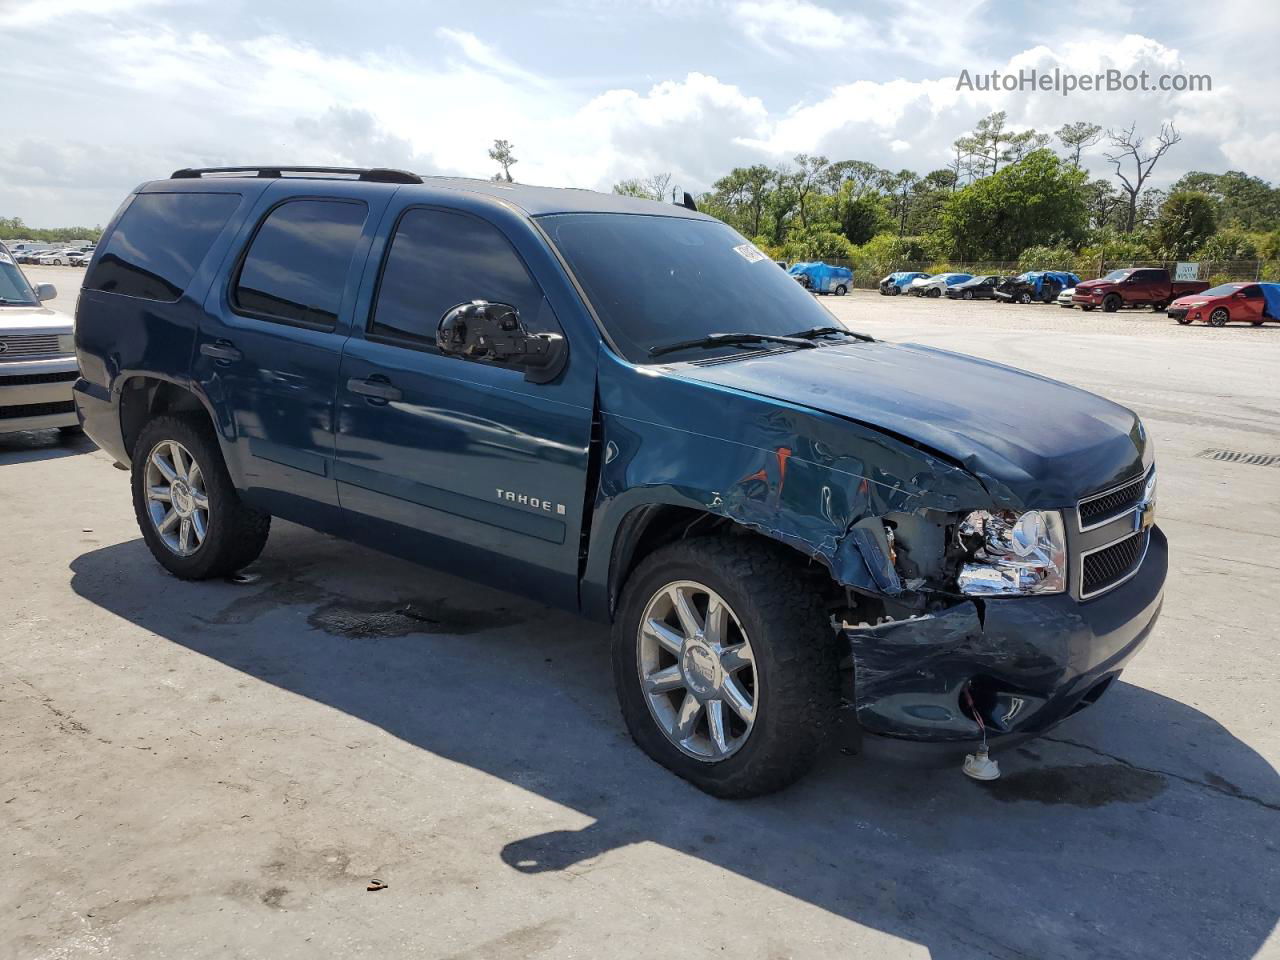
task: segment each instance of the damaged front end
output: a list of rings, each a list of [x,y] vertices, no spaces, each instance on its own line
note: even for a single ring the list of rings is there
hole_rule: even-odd
[[[859,520],[841,546],[850,606],[840,614],[841,636],[847,647],[847,702],[862,732],[877,738],[934,742],[943,747],[973,744],[981,740],[1006,743],[1038,735],[1099,698],[1149,634],[1160,609],[1168,553],[1162,533],[1153,527],[1147,554],[1132,584],[1084,605],[1068,592],[1069,546],[1064,518],[1059,511],[977,511],[964,515],[929,512]]]
[[[847,646],[847,703],[863,732],[883,738],[967,747],[987,733],[992,741],[1040,733],[1101,694],[1145,638],[1159,610],[1168,559],[1159,529],[1143,526],[1145,550],[1122,587],[1091,595],[1081,589],[1081,565],[1090,551],[1105,550],[1131,515],[1118,515],[1096,528],[1082,523],[1074,505],[1100,489],[1151,474],[1150,449],[1132,412],[1051,382],[947,355],[928,355],[914,347],[870,349],[864,345],[639,372],[606,362],[599,379],[603,452],[584,581],[584,602],[611,609],[636,542],[644,535],[643,515],[655,506],[679,511],[682,534],[754,533],[785,544],[826,570],[830,610]],[[1008,422],[1022,412],[1008,403],[1014,389],[1077,411],[1049,428]],[[925,371],[947,374],[924,390]]]

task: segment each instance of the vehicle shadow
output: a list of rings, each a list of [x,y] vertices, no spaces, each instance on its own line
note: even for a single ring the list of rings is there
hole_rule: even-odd
[[[288,525],[278,524],[251,584],[165,582],[140,539],[94,550],[71,563],[75,593],[157,635],[281,689],[346,712],[426,751],[493,775],[593,818],[585,829],[524,836],[491,853],[522,874],[590,868],[593,860],[628,844],[656,843],[730,871],[860,924],[926,946],[935,960],[975,957],[1254,957],[1280,918],[1280,882],[1275,863],[1280,781],[1271,765],[1209,716],[1175,700],[1121,682],[1101,702],[1042,739],[1000,757],[1006,776],[992,785],[968,781],[957,769],[914,769],[831,753],[808,778],[780,795],[733,803],[707,797],[649,761],[628,739],[612,693],[606,628]]]
[[[62,435],[57,429],[0,433],[0,467],[8,464],[57,459],[91,452],[98,447],[83,434]]]

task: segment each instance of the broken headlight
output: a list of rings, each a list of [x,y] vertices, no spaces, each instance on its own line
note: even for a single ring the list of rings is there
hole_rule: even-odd
[[[1063,520],[1059,511],[1032,510],[1017,514],[1010,511],[991,512],[979,510],[966,515],[958,528],[957,535],[967,557],[958,576],[958,584],[961,594],[990,596],[1061,593],[1066,589],[1067,553]]]

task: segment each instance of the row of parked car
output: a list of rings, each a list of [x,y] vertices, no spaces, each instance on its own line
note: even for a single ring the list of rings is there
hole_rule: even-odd
[[[1247,322],[1255,326],[1270,321],[1280,321],[1280,284],[1255,282],[1226,283],[1210,289],[1208,281],[1175,281],[1165,268],[1127,268],[1115,270],[1096,280],[1083,281],[1074,273],[1063,271],[1029,271],[1014,277],[949,272],[932,275],[920,272],[894,272],[879,282],[880,294],[891,296],[903,294],[935,298],[945,295],[952,299],[990,299],[1010,303],[1056,303],[1065,308],[1079,307],[1084,313],[1097,309],[1111,313],[1125,307],[1149,307],[1185,325],[1199,320],[1216,327],[1231,322]]]
[[[949,272],[932,275],[920,272],[896,272],[884,278],[879,285],[880,294],[893,296],[904,294],[934,298],[945,296],[952,299],[989,299],[1012,303],[1059,302],[1064,291],[1072,291],[1080,281],[1078,276],[1069,271],[1029,271],[1011,278],[999,275],[976,275],[959,272]]]
[[[8,245],[9,253],[17,263],[27,265],[55,265],[86,266],[93,255],[96,244],[89,242],[56,247],[37,246],[30,242],[19,242]]]

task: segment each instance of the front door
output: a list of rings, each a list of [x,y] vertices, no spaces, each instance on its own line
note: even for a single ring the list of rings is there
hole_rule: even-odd
[[[515,306],[523,323],[534,332],[562,332],[543,291],[506,235],[492,222],[470,213],[416,206],[401,213],[390,238],[365,329],[356,331],[345,345],[338,379],[336,468],[339,496],[349,537],[466,577],[570,607],[576,604],[580,542],[594,397],[594,352],[571,349],[567,369],[551,384],[526,382],[521,370],[439,353],[435,338],[440,319],[453,307],[476,299]]]
[[[193,364],[194,375],[214,405],[224,437],[228,436],[228,466],[247,500],[262,510],[324,529],[335,529],[339,516],[333,468],[335,395],[342,344],[350,332],[350,313],[373,226],[392,188],[381,191],[364,184],[358,195],[345,196],[343,185],[333,184],[333,196],[292,195],[299,187],[280,183],[265,192],[260,212],[243,243],[228,282],[211,289],[200,324]]]

